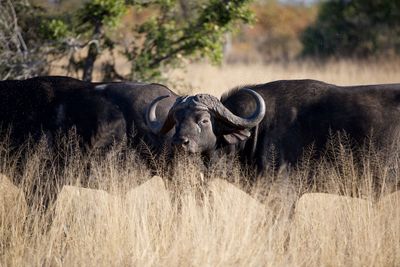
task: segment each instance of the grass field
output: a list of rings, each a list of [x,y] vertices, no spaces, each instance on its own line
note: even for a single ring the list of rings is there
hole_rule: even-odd
[[[183,93],[202,92],[210,93],[219,96],[224,92],[236,86],[249,84],[264,83],[276,80],[295,79],[314,79],[339,85],[373,84],[380,83],[399,83],[400,61],[363,62],[345,61],[335,61],[327,64],[318,64],[310,62],[296,63],[260,65],[262,64],[248,65],[241,64],[235,65],[219,66],[213,66],[205,64],[197,64],[189,65],[184,71],[180,70],[172,71],[164,75],[171,88]]]
[[[238,167],[225,164],[223,157],[206,184],[199,167],[188,159],[178,161],[172,178],[164,182],[158,178],[151,179],[150,173],[138,160],[134,152],[127,152],[122,158],[118,147],[103,158],[84,158],[76,151],[68,149],[63,173],[54,171],[54,158],[43,144],[29,154],[22,175],[25,182],[21,187],[27,189],[38,181],[62,181],[69,184],[89,183],[97,192],[67,187],[45,213],[38,208],[25,209],[22,195],[10,189],[2,176],[0,187],[0,266],[400,266],[400,195],[387,195],[393,191],[390,181],[397,181],[400,173],[400,158],[394,157],[388,163],[373,155],[366,157],[363,169],[356,168],[347,152],[340,153],[335,166],[327,165],[322,162],[311,170],[306,164],[299,170],[277,174],[270,172],[260,184],[248,186]],[[215,67],[204,65],[191,65],[184,71],[174,71],[166,74],[168,86],[181,93],[207,92],[218,96],[230,88],[238,85],[260,83],[281,79],[313,78],[342,85],[399,82],[400,63],[370,63],[336,62],[322,67],[310,64],[276,65],[242,65]],[[0,148],[0,171],[12,178],[18,165],[9,156],[3,144]],[[306,195],[300,199],[301,193],[321,191],[335,195]],[[309,186],[305,182],[311,174],[315,176],[315,184]],[[33,203],[40,203],[40,196],[27,194]],[[89,178],[86,170],[89,163],[91,167]],[[378,178],[379,190],[373,189]]]

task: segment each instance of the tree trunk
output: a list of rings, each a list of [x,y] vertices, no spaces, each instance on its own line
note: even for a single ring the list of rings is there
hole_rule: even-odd
[[[89,46],[88,53],[85,62],[83,72],[83,78],[81,78],[85,81],[92,81],[93,75],[94,65],[97,58],[99,54],[99,43],[102,36],[102,25],[99,21],[99,23],[97,23],[94,30],[93,39],[90,45]]]

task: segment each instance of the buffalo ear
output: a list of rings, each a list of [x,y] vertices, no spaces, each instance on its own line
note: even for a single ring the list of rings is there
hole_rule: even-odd
[[[251,135],[250,131],[246,129],[241,129],[243,130],[236,130],[233,132],[229,134],[224,134],[223,136],[224,140],[228,142],[230,144],[236,144],[240,142],[240,141],[244,141],[248,139]]]

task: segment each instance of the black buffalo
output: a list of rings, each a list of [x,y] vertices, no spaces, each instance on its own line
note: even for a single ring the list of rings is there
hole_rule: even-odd
[[[93,90],[84,89],[86,90],[73,90],[56,99],[52,108],[51,119],[49,131],[53,134],[55,133],[63,135],[68,134],[74,128],[79,139],[81,148],[98,149],[107,149],[116,143],[120,143],[125,140],[126,124],[122,113],[117,106],[111,103],[102,97],[97,95]]]
[[[66,181],[61,179],[66,160],[64,153],[72,150],[65,150],[64,142],[58,147],[58,137],[63,136],[75,131],[79,141],[79,146],[84,153],[90,153],[95,149],[101,152],[106,151],[113,143],[125,139],[126,127],[124,117],[118,107],[97,93],[94,89],[97,84],[82,81],[68,77],[48,76],[22,80],[0,81],[0,123],[2,127],[2,134],[9,134],[11,145],[11,152],[19,151],[26,152],[30,147],[25,145],[28,139],[33,140],[35,143],[45,136],[51,148],[50,162],[44,156],[41,169],[53,175],[48,176],[34,175],[32,180],[23,180],[27,157],[18,158],[16,172],[13,179],[16,184],[25,183],[30,186],[23,186],[26,198],[30,206],[39,204],[35,196],[40,196],[42,205],[46,207],[57,195],[58,190]],[[88,163],[84,169],[90,177],[91,163]],[[82,179],[81,184],[87,184],[88,180]],[[50,177],[44,180],[43,177]],[[19,157],[19,153],[14,154]]]
[[[100,147],[109,145],[112,141],[122,139],[125,132],[125,122],[122,114],[116,106],[99,96],[94,91],[95,84],[67,77],[57,76],[45,76],[22,80],[12,80],[0,81],[0,121],[2,132],[9,131],[12,146],[21,146],[30,136],[35,142],[39,140],[44,132],[50,141],[57,133],[65,134],[74,127],[77,133],[82,139],[82,146]]]
[[[173,131],[161,136],[153,133],[152,128],[159,127],[158,122],[163,122],[167,118],[168,112],[173,105],[178,96],[164,85],[151,83],[120,82],[122,83],[110,83],[97,85],[95,89],[101,96],[117,106],[122,112],[126,122],[126,132],[130,146],[136,148],[140,154],[148,154],[148,152],[158,154],[170,143],[170,139],[173,135]],[[169,97],[164,101],[157,107],[149,104],[155,99],[159,99]],[[159,120],[155,121],[155,116]],[[148,108],[150,106],[153,108]]]
[[[175,127],[173,142],[175,146],[192,153],[212,154],[216,149],[221,148],[235,151],[241,156],[242,162],[255,164],[259,175],[265,171],[270,157],[268,153],[274,147],[278,157],[279,165],[287,164],[296,165],[301,158],[306,148],[312,147],[317,152],[322,152],[333,134],[345,133],[351,141],[353,146],[360,147],[367,143],[373,143],[375,148],[382,149],[389,147],[396,141],[399,133],[400,119],[400,84],[357,86],[350,86],[344,87],[313,80],[283,80],[264,84],[248,86],[232,90],[226,94],[219,100],[211,95],[205,94],[179,98],[170,110],[167,118],[162,126],[154,128],[155,132],[161,135],[165,134]],[[153,105],[158,105],[156,100]]]

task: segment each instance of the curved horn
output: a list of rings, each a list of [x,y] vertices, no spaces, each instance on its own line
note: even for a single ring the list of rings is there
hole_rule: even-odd
[[[169,97],[169,95],[163,95],[165,96],[160,96],[156,98],[151,102],[146,111],[146,125],[148,126],[152,133],[157,134],[158,134],[162,126],[160,122],[157,119],[156,113],[156,109],[158,104],[161,100]]]
[[[264,117],[266,111],[265,102],[261,95],[254,91],[250,89],[245,88],[240,91],[250,94],[256,102],[257,107],[255,111],[252,115],[247,118],[243,118],[234,114],[219,101],[212,107],[212,111],[221,119],[230,124],[236,127],[245,128],[250,128],[254,127],[259,124]]]
[[[174,119],[173,118],[173,112],[172,108],[171,108],[164,123],[160,129],[158,133],[158,134],[162,134],[162,135],[167,133],[174,127],[175,123]]]

